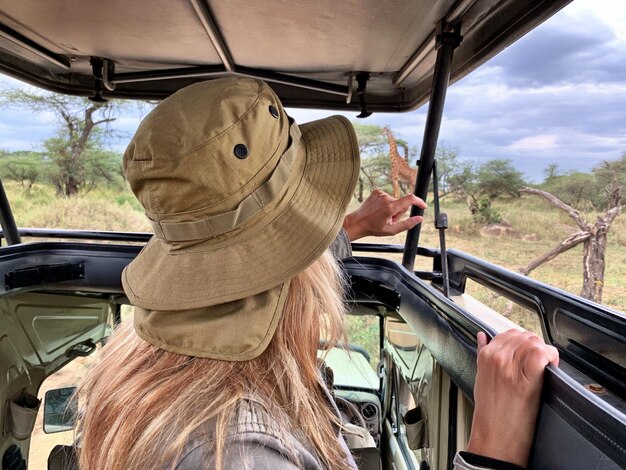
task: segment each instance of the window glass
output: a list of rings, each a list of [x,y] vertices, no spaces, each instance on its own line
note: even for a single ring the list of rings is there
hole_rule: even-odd
[[[376,370],[380,357],[380,336],[379,317],[372,315],[347,315],[346,320],[346,325],[348,344],[329,350],[320,350],[318,355],[333,371],[335,387],[379,390],[380,382]]]

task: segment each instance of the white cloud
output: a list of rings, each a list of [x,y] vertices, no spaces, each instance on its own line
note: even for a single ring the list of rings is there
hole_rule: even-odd
[[[602,1],[594,0],[575,0],[563,10],[563,14],[571,18],[582,21],[591,17],[595,18],[606,24],[621,41],[626,42],[626,3],[622,0],[606,0]]]
[[[535,152],[555,149],[560,146],[557,145],[558,136],[554,134],[540,134],[516,140],[506,147],[513,152]]]

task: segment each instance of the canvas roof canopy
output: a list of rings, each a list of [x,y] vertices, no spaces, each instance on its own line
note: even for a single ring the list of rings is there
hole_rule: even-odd
[[[0,0],[0,71],[47,89],[65,93],[93,96],[146,99],[160,99],[193,82],[231,74],[254,76],[268,80],[287,106],[351,110],[361,109],[357,95],[360,82],[365,88],[363,95],[369,111],[399,112],[414,109],[428,100],[437,50],[437,35],[454,29],[462,35],[462,41],[454,53],[450,77],[451,82],[458,80],[562,8],[570,0],[264,0],[260,1],[242,0],[59,0],[43,2],[39,0]]]

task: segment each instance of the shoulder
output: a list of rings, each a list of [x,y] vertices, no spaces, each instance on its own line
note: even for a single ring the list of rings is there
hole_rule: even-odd
[[[346,231],[342,228],[335,239],[328,248],[332,254],[337,260],[341,260],[352,256],[352,252],[351,243],[348,235]]]
[[[274,470],[278,469],[285,470],[297,470],[302,468],[301,466],[277,451],[272,446],[254,445],[252,441],[243,440],[236,442],[228,441],[224,448],[223,465],[223,470]],[[199,444],[184,455],[175,468],[177,470],[195,470],[203,468],[217,468],[212,446],[205,442]]]
[[[278,468],[287,470],[304,468],[313,470],[321,468],[307,444],[301,440],[285,426],[284,417],[279,414],[270,412],[262,402],[253,398],[245,398],[239,403],[228,424],[223,449],[223,457],[224,469],[274,470]],[[175,470],[188,470],[200,468],[215,468],[215,420],[211,420],[207,425],[197,431],[187,444]]]

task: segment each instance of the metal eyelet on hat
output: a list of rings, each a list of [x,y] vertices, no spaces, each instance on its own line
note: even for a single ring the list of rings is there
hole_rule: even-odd
[[[272,105],[269,106],[269,111],[272,116],[277,119],[278,117],[279,119],[279,113],[277,109]]]
[[[249,151],[246,145],[244,144],[236,144],[234,148],[234,153],[236,157],[240,159],[244,159],[248,157],[249,153]]]

